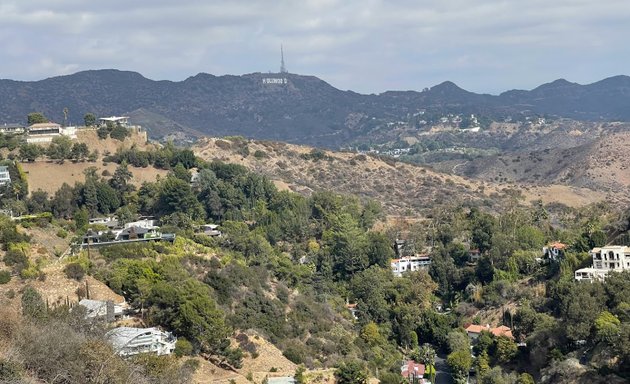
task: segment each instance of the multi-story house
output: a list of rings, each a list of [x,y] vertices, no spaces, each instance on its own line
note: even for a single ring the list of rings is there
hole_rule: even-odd
[[[105,338],[111,343],[116,353],[121,356],[130,356],[142,353],[151,353],[159,355],[165,355],[170,354],[174,351],[177,338],[170,333],[161,331],[156,328],[141,328],[119,327],[111,330],[105,334]]]
[[[583,268],[575,271],[575,280],[585,280],[589,281],[596,280],[604,280],[610,271],[617,271],[630,270],[630,247],[626,246],[611,245],[592,249],[590,252],[593,262],[592,268]]]

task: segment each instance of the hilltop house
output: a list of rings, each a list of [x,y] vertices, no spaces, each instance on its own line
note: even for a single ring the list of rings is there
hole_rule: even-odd
[[[11,180],[9,171],[7,166],[0,166],[0,186],[7,185],[11,183]]]
[[[604,280],[610,271],[617,271],[630,270],[630,247],[626,246],[611,245],[592,249],[590,252],[593,262],[592,267],[588,268],[577,269],[574,276],[575,280],[582,281]]]
[[[110,116],[112,117],[107,117],[99,118],[100,124],[101,125],[105,125],[108,123],[116,125],[119,125],[123,127],[128,128],[130,127],[129,121],[129,117],[125,116]]]
[[[25,126],[21,124],[9,123],[5,123],[2,125],[0,125],[0,133],[7,134],[21,134],[25,132],[26,128]]]
[[[68,136],[72,139],[76,138],[76,127],[63,127],[56,123],[49,122],[47,123],[41,123],[33,124],[28,127],[27,139],[27,143],[42,143],[51,142],[54,137],[62,135]]]
[[[398,277],[402,276],[403,273],[410,271],[415,271],[424,270],[428,269],[431,264],[431,259],[429,255],[425,254],[421,255],[418,255],[398,258],[391,261],[391,268],[394,275]]]
[[[158,328],[141,328],[119,327],[111,330],[105,334],[105,338],[112,344],[115,352],[119,355],[124,357],[131,356],[142,353],[151,353],[159,356],[171,354],[174,350],[177,339],[172,333],[160,331]]]

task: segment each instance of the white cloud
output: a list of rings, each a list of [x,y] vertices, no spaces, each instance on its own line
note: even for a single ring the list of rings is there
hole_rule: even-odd
[[[149,0],[94,2],[74,0],[13,0],[0,3],[0,45],[4,53],[0,69],[3,78],[37,79],[81,69],[112,68],[135,70],[150,78],[179,80],[203,71],[219,75],[275,70],[279,67],[279,46],[284,43],[287,66],[291,72],[318,75],[338,88],[367,92],[379,92],[389,89],[418,89],[451,79],[464,88],[479,92],[496,92],[511,88],[530,88],[559,77],[583,83],[622,73],[630,56],[625,40],[630,34],[630,3],[624,0],[604,0],[597,2],[581,0],[443,0],[439,2],[423,0],[357,0],[257,1]]]

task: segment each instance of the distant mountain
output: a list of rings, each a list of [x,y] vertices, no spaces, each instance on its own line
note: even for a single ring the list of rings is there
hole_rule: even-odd
[[[195,136],[208,135],[212,136],[241,135],[252,138],[278,140],[334,148],[351,142],[358,137],[369,137],[370,133],[393,122],[409,121],[409,117],[419,113],[438,115],[447,113],[466,114],[472,113],[494,119],[534,114],[594,121],[630,121],[630,76],[616,76],[588,85],[579,85],[561,79],[528,91],[512,90],[497,96],[469,92],[448,81],[421,92],[409,91],[391,91],[376,95],[364,95],[349,91],[342,91],[315,77],[292,74],[270,74],[256,73],[239,76],[215,76],[202,73],[179,82],[150,80],[137,73],[114,70],[94,70],[32,82],[0,80],[0,122],[23,122],[29,112],[40,111],[59,123],[63,118],[63,108],[69,108],[69,123],[81,123],[85,112],[92,112],[100,116],[131,114],[135,122],[146,126],[153,137],[177,135]]]

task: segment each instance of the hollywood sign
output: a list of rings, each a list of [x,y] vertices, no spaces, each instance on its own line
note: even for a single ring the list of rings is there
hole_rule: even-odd
[[[262,81],[263,84],[279,84],[283,85],[284,84],[288,84],[288,80],[285,78],[263,78]]]

